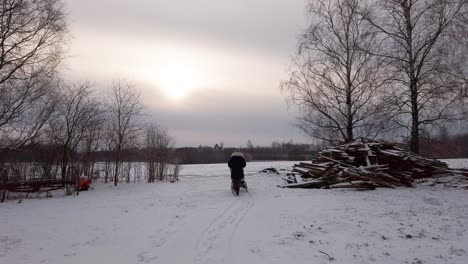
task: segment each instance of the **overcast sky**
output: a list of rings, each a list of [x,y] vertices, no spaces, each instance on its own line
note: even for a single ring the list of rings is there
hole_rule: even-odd
[[[178,146],[213,145],[222,141],[227,146],[241,146],[249,139],[256,145],[269,145],[273,140],[280,141],[291,139],[296,142],[309,142],[293,125],[295,115],[293,109],[289,109],[279,88],[279,82],[286,77],[285,69],[296,47],[296,39],[304,25],[304,0],[98,0],[75,0],[68,2],[70,14],[72,39],[70,49],[70,58],[66,63],[66,74],[73,80],[88,80],[94,83],[97,89],[107,86],[118,76],[126,78],[142,91],[142,97],[148,112],[155,121],[168,127],[176,138]]]

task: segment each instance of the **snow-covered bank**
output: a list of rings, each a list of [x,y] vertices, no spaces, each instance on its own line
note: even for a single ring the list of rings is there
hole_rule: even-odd
[[[451,168],[468,168],[468,159],[443,159],[440,161],[442,161],[446,162],[449,166]]]
[[[123,263],[198,263],[203,264],[218,263],[330,263],[329,255],[338,263],[466,263],[468,259],[468,191],[424,187],[395,189],[382,189],[366,192],[327,190],[280,189],[275,185],[283,183],[278,175],[256,173],[266,167],[288,168],[293,162],[248,163],[247,178],[251,193],[242,192],[240,197],[235,197],[230,193],[227,167],[223,164],[183,166],[180,183],[144,184],[122,184],[115,189],[111,184],[98,184],[95,191],[84,192],[77,196],[25,200],[21,203],[11,201],[0,205],[0,263]]]

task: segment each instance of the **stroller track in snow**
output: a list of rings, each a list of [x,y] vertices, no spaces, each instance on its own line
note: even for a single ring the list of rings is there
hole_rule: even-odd
[[[206,264],[213,263],[230,263],[233,257],[232,246],[234,237],[240,225],[255,203],[253,196],[247,192],[248,195],[243,195],[233,202],[220,214],[214,218],[202,233],[196,244],[196,253],[194,263],[202,263]]]
[[[243,213],[243,214],[239,220],[240,221],[237,221],[231,234],[229,237],[229,247],[228,245],[229,251],[229,260],[231,260],[231,262],[236,263],[236,261],[234,261],[236,255],[232,253],[232,246],[234,237],[238,229],[240,224],[244,219],[247,215],[255,203],[255,200],[251,194],[252,193],[247,192],[247,193],[249,196],[250,203],[248,205],[248,209],[246,209]]]

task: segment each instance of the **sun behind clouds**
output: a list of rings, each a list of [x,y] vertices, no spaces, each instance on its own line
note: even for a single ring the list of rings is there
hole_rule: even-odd
[[[155,76],[155,80],[154,81],[159,89],[169,98],[175,100],[181,100],[186,97],[195,90],[199,88],[202,83],[202,77],[200,72],[194,66],[187,63],[168,63],[158,67],[158,70]]]

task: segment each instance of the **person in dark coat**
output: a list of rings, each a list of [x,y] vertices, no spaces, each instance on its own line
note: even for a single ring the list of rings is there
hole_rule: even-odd
[[[233,153],[232,154],[229,160],[228,165],[231,170],[231,180],[240,179],[243,181],[244,177],[244,169],[246,166],[244,155],[240,152],[237,151]]]

